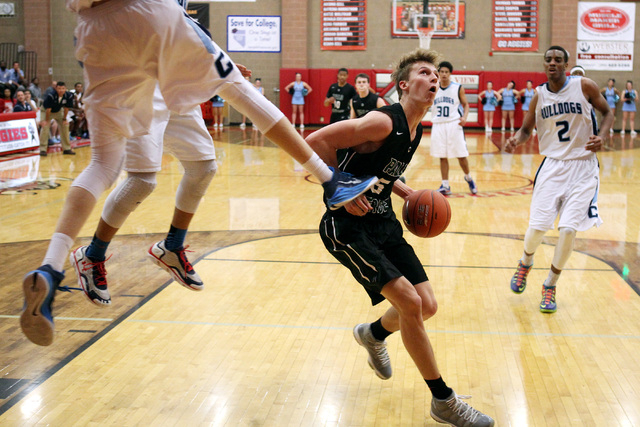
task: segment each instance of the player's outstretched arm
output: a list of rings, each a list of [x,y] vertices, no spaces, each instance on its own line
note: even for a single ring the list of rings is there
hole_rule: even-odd
[[[510,137],[506,142],[504,148],[506,152],[513,153],[516,147],[527,142],[530,138],[535,126],[535,114],[538,97],[537,91],[533,96],[529,105],[529,109],[525,116],[521,127],[514,136]]]
[[[356,151],[363,153],[372,152],[378,149],[383,143],[385,138],[391,133],[393,126],[391,118],[386,114],[374,110],[362,118],[358,119],[341,121],[330,125],[310,134],[306,139],[307,142],[311,147],[328,166],[338,167],[336,150],[346,148],[355,147]]]

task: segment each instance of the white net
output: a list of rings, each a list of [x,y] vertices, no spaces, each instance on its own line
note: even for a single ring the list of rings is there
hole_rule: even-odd
[[[417,29],[419,39],[420,43],[420,47],[424,49],[429,49],[432,36],[435,30],[434,28],[422,27]]]

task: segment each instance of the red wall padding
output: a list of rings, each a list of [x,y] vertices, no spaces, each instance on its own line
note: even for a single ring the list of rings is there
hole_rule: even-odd
[[[313,90],[305,99],[305,123],[319,125],[328,124],[331,112],[330,107],[324,107],[323,103],[330,85],[337,81],[337,69],[292,69],[282,68],[280,72],[280,108],[287,117],[291,120],[291,95],[284,91],[284,87],[294,80],[296,72],[300,72],[303,80],[311,86]],[[479,76],[479,91],[467,90],[468,94],[478,93],[486,88],[486,82],[493,81],[494,90],[498,90],[506,86],[509,81],[514,80],[516,84],[516,89],[521,90],[526,87],[526,80],[532,80],[534,88],[547,80],[545,74],[541,72],[478,71],[463,71],[454,71],[454,74],[475,74]],[[349,69],[348,82],[355,86],[355,77],[360,73],[365,73],[370,76],[371,84],[375,91],[375,72],[388,72],[388,70],[358,69]],[[468,123],[469,127],[484,127],[484,115],[480,104],[478,113],[479,123]],[[492,127],[501,127],[501,109],[497,106]],[[523,115],[519,104],[517,104],[515,117],[516,127],[521,126]],[[471,104],[473,108],[477,104]]]

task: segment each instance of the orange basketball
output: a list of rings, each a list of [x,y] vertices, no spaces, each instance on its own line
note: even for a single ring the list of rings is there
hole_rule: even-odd
[[[412,193],[406,198],[403,206],[402,215],[404,223],[409,231],[419,237],[435,237],[442,233],[447,227],[451,218],[451,208],[446,198],[438,192],[433,190],[419,190]]]

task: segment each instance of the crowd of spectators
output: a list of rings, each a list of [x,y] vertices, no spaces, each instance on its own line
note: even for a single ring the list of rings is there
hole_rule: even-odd
[[[2,60],[0,64],[0,114],[5,113],[34,111],[41,134],[46,132],[49,145],[60,143],[60,130],[64,135],[68,131],[71,138],[89,138],[88,126],[84,110],[83,98],[84,94],[82,82],[77,82],[72,90],[66,90],[64,83],[54,81],[48,88],[41,88],[38,77],[27,80],[19,62],[14,62],[12,68],[7,67],[6,61]],[[55,118],[52,117],[52,109],[55,114]],[[57,108],[62,105],[62,109]]]

